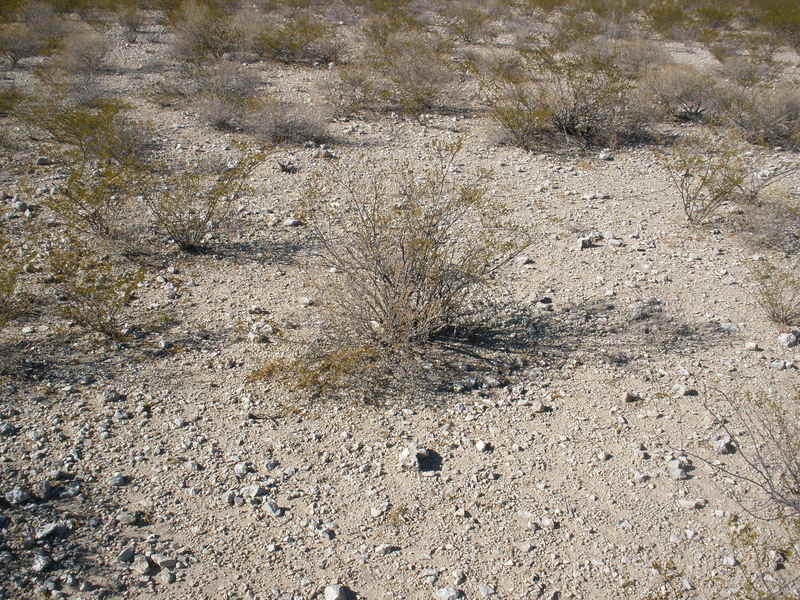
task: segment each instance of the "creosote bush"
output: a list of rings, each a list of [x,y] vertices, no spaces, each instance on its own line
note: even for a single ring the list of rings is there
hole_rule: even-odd
[[[672,146],[670,154],[663,159],[669,180],[679,196],[688,222],[693,225],[698,225],[708,222],[725,202],[731,200],[743,184],[747,175],[746,165],[741,155],[741,147],[730,141],[721,141],[707,137],[689,136],[678,141]]]
[[[600,145],[617,145],[638,140],[645,136],[644,127],[648,117],[642,107],[636,105],[634,96],[630,93],[632,86],[610,59],[603,58],[556,54],[546,48],[523,53],[529,76],[521,80],[515,77],[503,77],[483,82],[489,94],[489,115],[510,143],[528,149],[534,148],[554,133],[568,143],[578,143],[585,146]]]
[[[218,6],[210,3],[202,3],[196,0],[185,0],[170,16],[175,32],[175,39],[174,50],[177,56],[191,62],[199,63],[208,60],[220,59],[227,52],[235,50],[240,37],[239,33],[233,25],[231,17]]]
[[[343,48],[341,42],[337,39],[335,30],[332,25],[313,18],[307,15],[299,15],[280,24],[268,24],[263,26],[255,41],[256,50],[260,55],[273,60],[288,63],[322,63],[337,62]]]
[[[277,364],[266,365],[255,377],[278,377],[296,386],[306,383],[319,393],[319,384],[352,383],[354,378],[383,375],[394,361],[396,368],[417,350],[435,345],[442,336],[453,335],[476,318],[499,269],[526,247],[529,240],[524,229],[513,224],[503,203],[489,196],[484,184],[489,176],[485,172],[464,183],[453,180],[452,167],[462,144],[458,143],[434,145],[432,157],[420,167],[405,163],[393,171],[368,162],[357,169],[334,168],[312,181],[306,195],[305,218],[318,251],[319,266],[331,274],[318,284],[331,338],[298,360]]]
[[[0,54],[8,60],[12,68],[16,67],[20,60],[42,54],[48,46],[47,40],[26,24],[21,23],[0,24]]]
[[[687,65],[670,64],[648,71],[641,80],[640,87],[644,95],[649,96],[659,112],[667,117],[685,121],[701,121],[716,114],[719,106],[716,82],[712,76]]]
[[[139,190],[144,203],[152,215],[156,230],[166,236],[186,252],[198,252],[206,247],[205,239],[212,229],[219,226],[229,215],[238,199],[248,190],[247,179],[266,158],[266,152],[248,152],[234,164],[227,167],[223,172],[211,177],[201,173],[187,172],[157,173],[146,175]]]
[[[143,280],[144,274],[141,269],[136,270],[115,268],[106,260],[102,260],[95,251],[86,247],[78,238],[70,238],[65,245],[52,249],[48,255],[49,269],[58,287],[62,301],[59,306],[59,311],[62,316],[73,321],[83,328],[100,333],[113,339],[124,339],[121,320],[124,309],[129,304],[138,285]]]

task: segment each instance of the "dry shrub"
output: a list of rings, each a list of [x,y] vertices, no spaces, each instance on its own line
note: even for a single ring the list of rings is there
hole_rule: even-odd
[[[260,82],[257,76],[237,64],[227,61],[220,61],[212,65],[195,70],[192,82],[198,92],[195,104],[202,119],[214,127],[223,130],[237,129],[244,126],[250,113],[257,107],[256,90]]]
[[[687,221],[694,226],[708,222],[725,203],[733,199],[745,180],[748,172],[746,164],[742,156],[742,147],[733,140],[718,139],[707,136],[687,136],[674,144],[669,155],[665,157],[664,162],[670,182],[679,195]]]
[[[792,84],[786,83],[772,88],[743,88],[731,85],[724,88],[723,92],[724,112],[724,119],[739,130],[748,141],[765,146],[781,146],[791,149],[800,148],[800,90]]]
[[[650,99],[662,115],[684,121],[700,121],[718,112],[719,98],[716,82],[712,76],[689,65],[669,64],[645,73],[640,83],[640,88],[644,95]]]
[[[175,35],[174,52],[178,57],[191,62],[203,62],[210,59],[220,59],[225,53],[236,49],[239,39],[239,33],[232,25],[232,19],[222,11],[210,5],[201,3],[196,0],[185,0],[172,16]]]
[[[782,268],[768,260],[764,259],[753,263],[751,271],[757,286],[758,301],[770,320],[776,324],[789,326],[800,324],[800,277],[798,276],[800,264],[795,264],[790,268]],[[800,483],[799,479],[795,484]]]
[[[537,74],[521,81],[498,79],[488,82],[491,117],[512,144],[529,149],[536,146],[553,133],[559,134],[565,142],[577,142],[584,145],[616,145],[641,140],[646,134],[644,128],[649,117],[631,92],[631,84],[611,62],[589,57],[556,55],[544,49],[524,56],[528,73]]]
[[[670,56],[658,43],[647,40],[616,40],[598,36],[585,40],[580,40],[569,50],[573,54],[584,57],[593,57],[597,62],[613,64],[621,73],[630,78],[637,79],[646,73],[670,62]]]
[[[774,64],[759,60],[749,56],[734,55],[726,56],[720,58],[720,65],[717,71],[722,77],[739,85],[746,87],[758,85],[769,81],[774,77],[776,68]]]
[[[103,66],[105,59],[111,48],[110,41],[100,33],[92,31],[77,33],[69,36],[64,40],[62,48],[54,58],[54,65],[68,74],[79,79],[82,85],[87,85],[96,78]]]
[[[42,54],[48,47],[46,39],[28,25],[23,23],[12,23],[8,24],[0,25],[0,52],[9,62],[12,68],[16,67],[20,60]]]
[[[322,143],[330,140],[330,136],[325,118],[327,109],[308,105],[295,104],[274,100],[266,100],[259,110],[250,115],[248,126],[248,131],[261,141],[268,144],[302,144],[308,141]]]
[[[255,41],[255,49],[261,55],[267,58],[287,63],[329,63],[338,61],[343,49],[342,42],[337,36],[333,26],[306,15],[299,15],[280,24],[269,23],[263,26]]]
[[[479,314],[488,290],[495,286],[498,270],[527,246],[528,236],[522,228],[512,223],[504,204],[489,196],[484,185],[486,173],[463,183],[454,181],[452,171],[461,144],[434,145],[432,156],[421,163],[405,163],[388,169],[368,161],[351,168],[333,168],[312,181],[305,198],[305,216],[318,252],[319,265],[330,274],[317,282],[326,320],[326,338],[298,359],[269,364],[255,377],[278,378],[295,386],[308,384],[316,392],[326,392],[325,387],[350,386],[363,379],[388,381],[388,372],[415,368],[428,347],[437,346],[437,341],[469,325]],[[404,383],[414,385],[413,377]]]
[[[0,237],[0,329],[19,314],[20,306],[17,291],[17,286],[18,276],[21,271],[22,263],[18,256],[13,253],[9,247],[8,241]]]
[[[362,58],[340,72],[340,82],[334,84],[332,98],[338,96],[345,105],[352,108],[358,105],[380,111],[392,110],[415,116],[441,108],[452,100],[455,84],[459,77],[451,58],[452,47],[442,37],[432,34],[411,32],[393,34],[378,47],[371,46]]]
[[[493,25],[494,18],[490,12],[478,4],[477,6],[466,2],[459,2],[446,5],[442,13],[446,20],[446,27],[454,36],[467,43],[476,43],[483,39],[493,36],[495,32]]]

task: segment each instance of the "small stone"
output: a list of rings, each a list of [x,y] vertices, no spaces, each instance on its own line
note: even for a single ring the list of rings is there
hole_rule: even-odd
[[[171,584],[176,581],[176,577],[173,571],[167,570],[162,570],[157,576],[156,578],[159,583],[166,584]]]
[[[704,499],[679,499],[677,502],[680,507],[686,509],[699,509],[703,508],[707,505],[707,501]]]
[[[153,566],[147,557],[141,554],[137,554],[134,558],[132,562],[131,568],[137,575],[143,576],[151,574],[153,570]]]
[[[288,217],[290,218],[285,219],[283,224],[287,227],[297,227],[301,225],[302,223],[300,220],[292,217]]]
[[[42,573],[46,571],[52,567],[54,563],[50,556],[43,552],[39,552],[35,554],[32,564],[31,570],[37,573]]]
[[[53,164],[52,160],[48,157],[45,156],[41,156],[37,158],[36,163],[37,166],[49,166]]]
[[[46,480],[41,481],[34,485],[34,495],[43,501],[48,501],[56,496],[57,488],[50,484],[50,482]]]
[[[712,440],[712,444],[716,453],[720,455],[727,455],[735,452],[735,447],[729,434],[723,432],[719,434]]]
[[[303,306],[307,307],[312,306],[314,305],[314,301],[312,298],[308,297],[299,297],[298,299],[298,303]]]
[[[612,154],[609,149],[604,149],[598,154],[598,158],[601,160],[608,161],[612,161],[614,160],[614,156]]]
[[[672,394],[673,398],[678,398],[686,396],[697,396],[697,391],[683,384],[675,384],[672,388]]]
[[[624,395],[624,401],[627,403],[631,403],[639,401],[643,398],[636,393],[631,391],[627,391]]]
[[[420,470],[420,457],[426,455],[427,451],[419,448],[418,444],[415,442],[410,442],[407,446],[402,449],[399,456],[399,464],[402,469]]]
[[[278,506],[276,502],[269,500],[264,505],[273,517],[278,518],[283,514],[283,510]]]
[[[480,593],[484,598],[488,598],[492,596],[496,593],[494,588],[484,583],[480,583],[478,587]]]
[[[177,565],[176,559],[169,557],[165,555],[156,553],[150,556],[150,560],[156,564],[159,567],[163,569],[175,569]]]
[[[792,348],[800,343],[800,336],[795,332],[786,332],[778,335],[778,340],[779,344],[787,348]]]
[[[755,342],[747,342],[745,345],[745,350],[750,351],[760,351],[763,349]]]
[[[734,555],[728,555],[724,557],[723,556],[722,562],[724,566],[730,567],[734,567],[738,565],[739,563],[737,559],[736,559]]]
[[[239,462],[234,465],[234,472],[236,476],[241,477],[245,476],[249,471],[250,469],[247,463]]]
[[[5,494],[6,501],[13,505],[20,505],[25,503],[31,500],[32,498],[31,494],[23,488],[19,487],[15,487]]]
[[[17,432],[17,428],[13,425],[9,423],[3,422],[0,425],[0,435],[9,436],[14,436]]]
[[[130,563],[133,559],[135,555],[135,549],[133,545],[127,545],[117,556],[117,561],[124,563]]]
[[[577,246],[579,250],[588,249],[593,247],[592,239],[589,237],[579,237]]]
[[[126,526],[132,526],[137,524],[138,520],[138,516],[134,512],[122,511],[115,516],[115,520],[119,523]]]
[[[34,536],[36,540],[43,540],[52,536],[55,537],[66,534],[71,529],[66,524],[58,522],[52,522],[36,530]]]
[[[324,589],[324,600],[348,600],[349,595],[347,588],[341,585],[335,584],[329,584]]]
[[[129,478],[121,473],[117,472],[112,475],[109,481],[110,485],[117,487],[121,487],[126,485],[129,481]]]
[[[671,478],[675,480],[685,480],[690,478],[687,471],[691,463],[687,457],[679,457],[669,461],[668,466],[668,471]]]
[[[462,597],[462,593],[460,590],[450,587],[446,587],[440,589],[435,592],[435,597],[439,600],[456,600]]]
[[[649,480],[650,476],[644,473],[636,471],[633,476],[633,481],[636,483],[643,483]]]
[[[395,546],[388,544],[381,544],[375,547],[375,553],[382,556],[384,556],[400,549]]]
[[[493,448],[492,444],[483,440],[479,440],[476,444],[476,449],[480,452],[492,452]]]
[[[244,498],[251,499],[263,496],[267,494],[267,491],[261,486],[257,484],[253,484],[242,489],[241,494]]]

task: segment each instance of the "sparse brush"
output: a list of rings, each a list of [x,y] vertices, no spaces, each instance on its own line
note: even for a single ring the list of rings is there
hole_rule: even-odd
[[[791,149],[800,148],[800,92],[794,85],[782,84],[770,89],[754,88],[742,88],[731,85],[724,88],[722,100],[724,108],[723,120],[738,129],[747,140],[757,144],[769,146],[780,146]]]
[[[336,270],[334,281],[325,284],[332,320],[355,337],[376,346],[427,343],[448,327],[456,327],[469,313],[473,294],[491,285],[492,275],[526,246],[527,240],[522,229],[505,220],[506,208],[497,200],[488,196],[481,177],[466,183],[458,183],[452,180],[452,166],[461,144],[436,146],[427,166],[415,169],[405,164],[396,172],[387,172],[375,165],[355,170],[335,169],[309,188],[306,201],[310,230],[320,249],[320,258],[324,266]]]
[[[302,144],[309,141],[317,143],[323,143],[330,140],[327,124],[324,118],[327,110],[306,105],[292,104],[275,100],[266,100],[259,109],[251,114],[247,127],[249,132],[262,142],[268,144]]]
[[[70,238],[65,246],[52,249],[48,257],[49,269],[61,295],[59,310],[62,316],[73,321],[83,328],[100,333],[114,339],[124,339],[120,320],[125,307],[129,304],[137,287],[144,277],[143,271],[120,271],[104,260],[100,260],[96,252],[88,248],[76,238]]]
[[[331,25],[312,18],[307,15],[299,15],[280,24],[270,24],[263,27],[256,39],[256,51],[267,58],[287,63],[328,63],[337,61],[342,51],[342,43],[337,38],[335,30]]]
[[[86,162],[75,167],[57,191],[45,199],[44,204],[75,234],[92,238],[127,254],[135,253],[143,246],[145,225],[140,218],[143,207],[136,199],[139,192],[139,178],[134,170],[127,166],[115,164],[95,164]]]
[[[242,128],[251,114],[258,106],[256,91],[259,81],[256,76],[237,64],[226,61],[220,61],[210,66],[197,69],[193,77],[193,84],[197,90],[196,106],[202,119],[216,128],[223,130]]]
[[[761,260],[753,263],[751,271],[757,286],[758,301],[770,320],[776,324],[792,326],[800,324],[800,277],[798,276],[800,265],[796,264],[792,268],[786,269],[778,266],[768,260]]]
[[[139,163],[145,160],[152,146],[152,129],[148,124],[135,122],[123,114],[125,106],[115,102],[100,102],[95,108],[67,105],[58,99],[40,98],[33,102],[19,103],[13,114],[32,127],[46,131],[55,142],[74,147],[77,161],[84,163],[90,160],[112,160],[120,164]]]
[[[658,111],[666,116],[683,121],[701,121],[717,114],[719,107],[719,97],[717,83],[712,76],[688,65],[670,64],[647,72],[640,82],[640,88],[644,94],[650,96]]]
[[[9,62],[11,67],[15,68],[20,60],[42,54],[48,46],[47,41],[34,30],[24,23],[0,24],[0,52]]]
[[[632,85],[614,65],[612,61],[589,57],[557,55],[546,49],[523,54],[528,72],[534,74],[522,80],[500,78],[483,82],[488,91],[490,116],[514,145],[530,149],[542,142],[548,132],[560,134],[566,142],[577,142],[584,145],[615,145],[641,139],[645,134],[644,129],[648,116],[630,92]]]
[[[735,193],[744,182],[748,172],[739,146],[731,141],[692,136],[681,139],[672,146],[671,153],[663,159],[669,180],[681,199],[683,209],[689,223],[693,225],[698,225],[708,222],[724,203],[732,199]]]
[[[266,158],[266,152],[249,153],[214,178],[202,173],[180,172],[154,174],[139,190],[154,219],[156,229],[177,244],[180,249],[186,252],[198,252],[206,247],[205,239],[212,229],[219,226],[229,215],[241,195],[248,190],[247,179]]]
[[[0,329],[17,316],[20,308],[18,298],[16,293],[18,276],[21,271],[22,264],[18,257],[12,253],[8,246],[8,241],[0,237]]]
[[[447,29],[458,38],[467,43],[475,43],[484,38],[492,36],[494,32],[492,25],[493,19],[489,11],[479,6],[459,2],[447,5],[443,14],[447,20]]]
[[[176,12],[172,14],[172,20],[175,31],[175,41],[174,50],[178,57],[197,63],[209,60],[218,60],[226,53],[236,48],[239,36],[229,16],[212,5],[201,3],[196,0],[185,0]]]
[[[61,49],[54,59],[54,65],[68,74],[79,79],[82,85],[86,85],[97,77],[111,48],[110,42],[106,37],[99,33],[92,31],[78,33],[68,36],[64,41]]]

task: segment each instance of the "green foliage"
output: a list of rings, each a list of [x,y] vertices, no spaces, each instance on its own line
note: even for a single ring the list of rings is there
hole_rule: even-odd
[[[664,162],[670,182],[679,195],[688,222],[693,225],[698,225],[708,222],[723,204],[729,200],[742,185],[747,175],[746,164],[741,156],[742,149],[732,141],[693,136],[684,138],[674,144],[669,155],[665,157]]]
[[[53,249],[48,258],[50,272],[58,286],[62,301],[58,309],[62,316],[73,321],[83,328],[100,333],[114,339],[124,339],[120,320],[125,307],[129,304],[137,287],[143,280],[144,274],[142,270],[118,272],[107,260],[103,260],[92,250],[75,238],[69,238],[67,246]]]
[[[680,28],[687,21],[686,4],[685,0],[654,0],[649,6],[645,8],[645,13],[649,26],[655,31],[665,36],[670,37],[676,28]]]
[[[270,24],[264,27],[257,37],[256,44],[256,49],[262,56],[285,63],[293,63],[334,62],[338,59],[341,49],[341,44],[337,41],[335,29],[331,25],[312,18],[304,13],[281,24]]]
[[[107,101],[98,102],[95,107],[74,106],[63,103],[57,98],[39,98],[38,100],[19,104],[13,114],[31,126],[46,131],[55,142],[74,147],[76,161],[83,163],[93,159],[100,160],[113,160],[121,164],[138,163],[146,153],[150,140],[151,131],[149,126],[129,120],[122,113],[125,106],[117,102]]]

